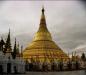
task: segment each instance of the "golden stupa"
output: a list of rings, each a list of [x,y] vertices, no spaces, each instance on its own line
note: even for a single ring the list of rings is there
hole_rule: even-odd
[[[42,15],[41,16],[39,28],[36,34],[35,35],[35,36],[32,42],[27,46],[23,52],[23,57],[26,61],[26,59],[29,61],[33,58],[35,61],[39,59],[39,61],[45,61],[45,59],[49,61],[54,60],[63,60],[61,59],[66,60],[68,59],[68,56],[61,50],[62,49],[58,47],[60,46],[56,45],[56,44],[52,39],[51,35],[47,28],[46,23],[45,15],[44,12],[44,8],[42,8]]]

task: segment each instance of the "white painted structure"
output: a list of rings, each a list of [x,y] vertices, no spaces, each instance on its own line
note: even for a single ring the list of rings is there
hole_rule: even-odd
[[[3,52],[0,51],[0,67],[1,65],[0,69],[2,67],[3,68],[3,72],[6,73],[7,73],[8,66],[6,65],[10,64],[11,71],[10,69],[11,73],[14,73],[15,71],[14,67],[16,67],[16,71],[19,73],[25,73],[25,64],[24,60],[20,57],[15,58],[17,59],[12,59],[12,57],[8,58],[8,56],[4,55]]]

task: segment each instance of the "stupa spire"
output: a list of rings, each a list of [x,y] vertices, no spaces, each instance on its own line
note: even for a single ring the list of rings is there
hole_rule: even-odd
[[[41,12],[42,12],[40,20],[39,28],[36,34],[35,33],[34,41],[41,40],[52,40],[51,34],[50,33],[47,28],[45,15],[44,12],[45,11],[44,8],[43,6]],[[45,39],[45,37],[46,37],[46,38]]]
[[[45,14],[44,15],[45,10],[43,6],[41,12],[42,12],[40,22],[40,27],[43,28],[43,26],[46,30],[47,29],[46,25],[46,21]],[[40,30],[40,29],[39,28],[39,30]]]
[[[42,6],[42,13],[44,13],[45,9],[44,11],[44,6]]]
[[[42,11],[40,22],[40,25],[44,24],[45,26],[46,24],[46,23],[44,11],[45,11],[43,6],[41,11]]]

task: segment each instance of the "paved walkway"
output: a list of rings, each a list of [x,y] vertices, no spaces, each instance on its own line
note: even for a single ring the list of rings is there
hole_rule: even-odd
[[[25,74],[0,74],[1,75],[86,75],[86,71],[80,70],[82,71],[71,71],[59,72],[28,72]]]

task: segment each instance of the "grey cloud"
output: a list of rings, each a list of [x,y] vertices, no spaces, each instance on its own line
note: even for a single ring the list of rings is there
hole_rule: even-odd
[[[86,40],[86,11],[83,6],[82,4],[77,1],[39,1],[35,2],[31,1],[32,2],[23,1],[25,2],[19,1],[14,2],[16,1],[8,2],[10,1],[3,3],[0,9],[1,9],[0,12],[0,33],[6,33],[8,31],[9,27],[11,28],[11,32],[13,37],[12,38],[13,42],[14,37],[17,37],[17,41],[18,39],[21,45],[24,45],[24,49],[26,47],[28,42],[32,42],[31,41],[34,36],[34,35],[38,28],[40,19],[41,12],[41,8],[44,3],[45,7],[45,13],[47,22],[47,26],[52,35],[53,38],[56,42],[62,49],[66,51],[69,50],[74,50],[74,49],[82,44],[85,44]]]

